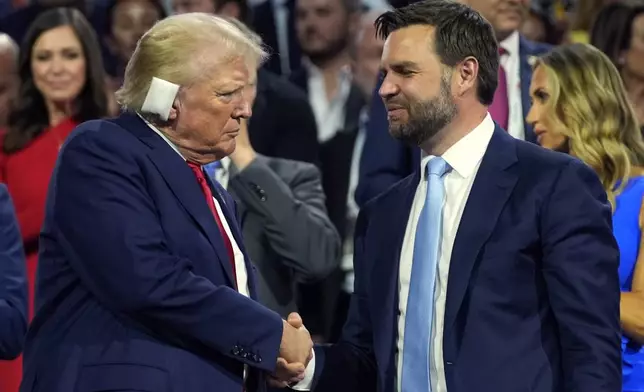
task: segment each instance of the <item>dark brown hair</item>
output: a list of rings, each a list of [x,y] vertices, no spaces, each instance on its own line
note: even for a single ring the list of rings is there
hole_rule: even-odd
[[[632,3],[617,2],[604,7],[598,15],[593,26],[590,36],[590,43],[607,55],[618,69],[620,68],[619,59],[621,52],[628,49],[630,45],[632,36],[632,25],[635,18],[644,12],[644,2]]]
[[[435,50],[443,64],[452,67],[470,56],[476,58],[479,64],[477,96],[479,101],[485,105],[491,105],[498,82],[498,73],[499,61],[498,46],[492,26],[476,11],[468,6],[451,0],[423,0],[382,14],[375,22],[377,33],[384,40],[394,31],[414,25],[422,25],[435,27]]]

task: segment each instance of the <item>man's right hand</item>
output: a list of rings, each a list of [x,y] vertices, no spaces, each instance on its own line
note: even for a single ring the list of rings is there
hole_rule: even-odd
[[[290,314],[288,320],[289,321],[283,321],[283,330],[282,339],[280,347],[280,354],[279,356],[289,363],[300,363],[306,366],[311,359],[313,343],[307,329],[302,324],[301,318],[296,314]]]

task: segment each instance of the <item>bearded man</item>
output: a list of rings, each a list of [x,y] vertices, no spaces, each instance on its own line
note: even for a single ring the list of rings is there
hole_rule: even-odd
[[[377,31],[386,39],[381,64],[384,78],[379,92],[388,110],[390,134],[423,150],[422,163],[414,173],[363,207],[355,229],[355,286],[348,318],[339,344],[316,348],[303,381],[293,386],[297,390],[340,392],[367,391],[398,392],[566,392],[620,392],[621,386],[618,263],[618,250],[611,231],[611,208],[598,178],[591,169],[574,159],[514,138],[493,121],[488,111],[497,85],[498,47],[492,27],[480,14],[465,5],[447,0],[427,0],[381,15],[376,22]]]

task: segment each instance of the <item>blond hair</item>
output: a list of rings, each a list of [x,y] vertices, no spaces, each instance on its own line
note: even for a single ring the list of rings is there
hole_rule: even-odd
[[[263,41],[261,37],[245,24],[239,20],[235,18],[227,16],[222,16],[222,18],[226,20],[232,24],[236,27],[243,33],[249,37],[252,41],[261,46],[263,45]]]
[[[184,87],[198,82],[201,78],[212,74],[212,70],[216,70],[217,66],[241,57],[247,64],[249,68],[255,69],[266,59],[267,53],[259,44],[231,23],[220,17],[203,13],[188,13],[169,17],[158,22],[141,38],[126,68],[122,87],[116,93],[117,100],[124,109],[137,111],[141,109],[153,77],[159,78]]]
[[[609,58],[599,50],[587,44],[572,44],[558,47],[539,58],[535,64],[535,68],[542,66],[548,77],[550,96],[547,105],[555,131],[567,137],[571,153],[594,169],[598,175],[614,209],[616,197],[626,184],[631,174],[633,166],[644,166],[644,144],[635,113],[629,101],[619,73]]]

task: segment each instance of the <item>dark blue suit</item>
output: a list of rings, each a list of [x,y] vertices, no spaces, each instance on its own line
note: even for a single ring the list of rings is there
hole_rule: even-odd
[[[386,108],[378,94],[379,84],[373,96],[369,120],[363,152],[361,158],[359,183],[355,195],[358,205],[362,206],[369,200],[388,189],[392,185],[404,178],[414,171],[420,165],[420,150],[416,147],[411,147],[392,138],[389,134]],[[530,102],[529,87],[532,75],[532,65],[528,62],[531,57],[540,55],[550,50],[550,46],[544,44],[532,42],[520,37],[519,44],[523,118],[526,118],[530,108]],[[536,144],[536,137],[530,124],[524,121],[525,139]]]
[[[183,159],[135,114],[124,114],[114,121],[101,120],[84,123],[77,128],[62,149],[51,181],[41,239],[36,302],[36,315],[28,332],[24,358],[25,374],[21,390],[54,392],[125,391],[238,392],[242,390],[243,365],[249,365],[249,382],[248,391],[263,390],[263,373],[274,369],[282,336],[282,320],[280,316],[234,290],[232,269],[222,237],[194,174]],[[237,243],[243,251],[243,242],[235,216],[234,202],[221,186],[212,183],[214,195],[221,205]],[[257,297],[251,264],[246,256],[251,297]]]
[[[621,381],[618,266],[619,254],[611,229],[611,210],[601,184],[592,170],[573,158],[516,139],[497,127],[482,161],[464,210],[454,244],[448,281],[443,341],[446,383],[449,392],[621,392]],[[316,347],[316,392],[395,391],[399,260],[409,213],[421,172],[417,171],[366,205],[361,211],[355,237],[355,291],[341,341],[334,346]]]
[[[22,351],[25,334],[27,330],[27,288],[25,266],[25,257],[22,244],[22,240],[19,230],[14,208],[7,188],[4,184],[0,184],[0,360],[7,360],[16,358]]]

